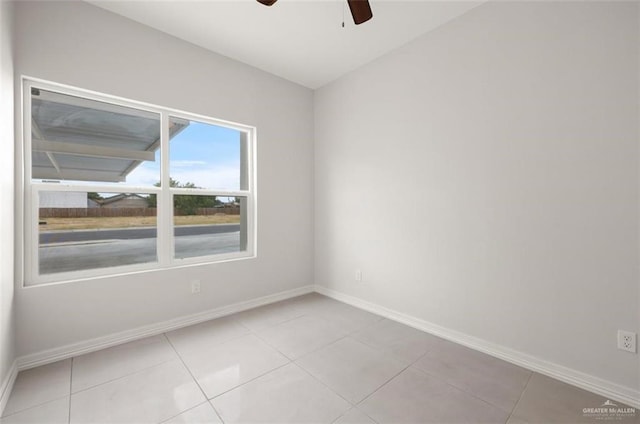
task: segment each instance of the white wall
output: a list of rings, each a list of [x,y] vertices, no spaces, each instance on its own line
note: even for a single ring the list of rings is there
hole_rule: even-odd
[[[12,42],[13,4],[5,1],[0,1],[0,146],[1,151],[0,158],[0,397],[2,396],[3,384],[8,376],[10,369],[15,357],[14,308],[13,304],[14,290],[14,267],[13,263],[14,223],[14,165],[13,154],[14,150],[13,111],[13,59]]]
[[[50,286],[16,288],[19,354],[24,355],[230,304],[298,287],[312,283],[313,261],[312,221],[313,95],[310,90],[197,47],[119,16],[82,2],[21,2],[16,6],[15,75],[26,75],[128,98],[256,126],[258,133],[257,161],[258,169],[258,259],[240,261]],[[190,279],[202,279],[202,293],[198,296],[190,295]]]
[[[611,2],[498,2],[486,4],[315,92],[315,185],[316,283],[358,298],[463,333],[636,390],[640,380],[639,356],[616,349],[616,329],[640,330],[639,280],[638,81],[639,73],[638,4]],[[362,269],[364,282],[354,282],[355,269]]]

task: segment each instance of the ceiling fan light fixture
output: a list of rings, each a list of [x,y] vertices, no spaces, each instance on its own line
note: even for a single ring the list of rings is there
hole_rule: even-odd
[[[278,0],[256,0],[260,3],[266,6],[271,6]]]

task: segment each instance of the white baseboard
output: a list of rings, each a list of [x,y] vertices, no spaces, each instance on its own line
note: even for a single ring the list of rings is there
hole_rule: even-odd
[[[217,308],[211,310],[137,328],[55,348],[23,356],[17,359],[17,370],[23,370],[55,362],[132,341],[206,321],[297,296],[313,292],[314,286],[309,285],[274,294]]]
[[[1,416],[8,401],[16,379],[18,372],[18,362],[16,358],[12,364],[7,375],[3,381],[0,387],[0,416]]]
[[[322,294],[340,301],[412,327],[504,360],[522,367],[539,373],[603,396],[609,399],[619,401],[636,408],[640,408],[640,391],[627,387],[557,364],[478,338],[440,326],[418,318],[392,310],[370,302],[322,286],[316,285],[315,291]]]

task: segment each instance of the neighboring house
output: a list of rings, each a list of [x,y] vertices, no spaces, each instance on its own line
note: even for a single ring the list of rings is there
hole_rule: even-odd
[[[148,208],[148,198],[135,194],[127,194],[123,193],[101,200],[101,208]]]
[[[88,208],[88,203],[87,194],[82,192],[41,191],[39,197],[39,208]]]

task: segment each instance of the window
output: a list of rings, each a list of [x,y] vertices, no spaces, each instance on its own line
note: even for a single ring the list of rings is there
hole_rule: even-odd
[[[29,285],[251,257],[255,256],[255,202],[253,162],[255,132],[254,128],[99,94],[24,79],[25,215],[25,284]]]

